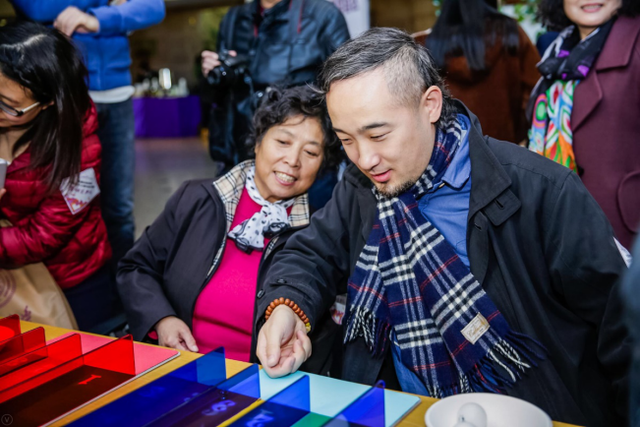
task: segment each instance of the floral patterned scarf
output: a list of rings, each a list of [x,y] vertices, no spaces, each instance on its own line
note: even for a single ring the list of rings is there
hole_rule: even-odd
[[[538,66],[542,76],[532,93],[527,115],[532,118],[532,126],[529,132],[529,149],[555,161],[577,172],[578,168],[573,148],[573,135],[571,127],[571,117],[575,88],[588,74],[603,47],[614,21],[613,18],[581,41],[577,26],[571,26],[562,31],[558,37],[548,48]]]

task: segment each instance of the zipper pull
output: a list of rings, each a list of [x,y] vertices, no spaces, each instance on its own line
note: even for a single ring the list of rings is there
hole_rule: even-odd
[[[210,268],[207,274],[207,279],[210,276],[215,266],[215,262]]]
[[[266,292],[262,289],[258,292],[257,297],[258,299],[263,297],[265,293]]]

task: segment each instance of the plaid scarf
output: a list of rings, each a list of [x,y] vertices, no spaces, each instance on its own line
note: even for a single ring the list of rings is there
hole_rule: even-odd
[[[374,356],[382,354],[392,330],[395,344],[399,348],[402,362],[421,379],[432,397],[439,398],[457,393],[486,391],[500,393],[517,381],[525,370],[537,365],[534,358],[545,358],[528,346],[529,342],[539,343],[524,335],[513,331],[470,271],[443,236],[420,212],[417,200],[439,182],[460,144],[462,131],[458,120],[453,120],[443,131],[438,129],[432,156],[428,167],[412,188],[396,198],[389,199],[377,193],[377,218],[348,284],[349,308],[345,344],[362,336]]]
[[[571,26],[562,31],[546,51],[538,66],[542,77],[533,90],[527,114],[533,122],[529,132],[529,149],[555,161],[578,173],[573,146],[573,135],[571,127],[571,117],[573,106],[574,91],[579,82],[587,76],[605,43],[614,21],[612,19],[591,33],[584,40],[580,40],[580,35],[577,27]]]

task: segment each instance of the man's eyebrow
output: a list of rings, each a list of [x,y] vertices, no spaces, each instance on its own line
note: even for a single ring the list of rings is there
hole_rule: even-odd
[[[376,122],[364,126],[359,129],[357,133],[363,133],[368,130],[375,129],[383,127],[388,126],[388,122]],[[334,127],[333,128],[334,132],[348,133],[338,128]]]
[[[368,130],[384,127],[388,125],[388,123],[384,122],[378,122],[374,123],[367,125],[364,126],[359,129],[359,132],[362,133]]]

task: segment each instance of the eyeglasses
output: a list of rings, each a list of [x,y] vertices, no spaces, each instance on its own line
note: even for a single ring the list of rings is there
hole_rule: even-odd
[[[9,115],[16,117],[20,117],[40,104],[40,102],[37,102],[23,109],[17,109],[12,107],[1,101],[0,102],[0,109]]]

